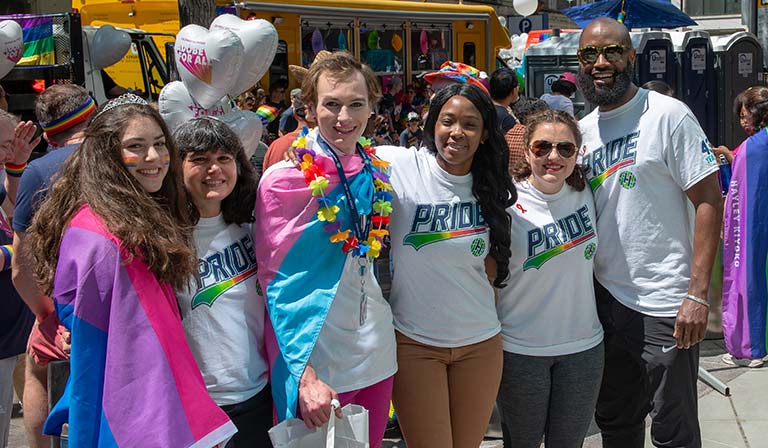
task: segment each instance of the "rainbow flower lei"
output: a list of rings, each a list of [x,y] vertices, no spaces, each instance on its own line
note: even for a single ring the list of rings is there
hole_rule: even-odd
[[[386,173],[389,163],[376,157],[374,148],[369,139],[361,137],[358,142],[371,160],[373,171],[374,194],[372,207],[371,228],[364,241],[359,241],[351,229],[341,230],[341,223],[335,218],[340,209],[326,197],[325,191],[329,184],[328,179],[320,166],[315,163],[316,152],[312,149],[307,147],[307,136],[311,130],[304,126],[292,144],[309,190],[319,205],[317,216],[319,220],[325,222],[324,230],[330,234],[329,239],[331,243],[342,243],[342,251],[348,254],[351,250],[354,255],[360,257],[365,256],[371,259],[378,258],[384,246],[384,238],[389,234],[388,227],[392,210],[392,188],[389,178]]]

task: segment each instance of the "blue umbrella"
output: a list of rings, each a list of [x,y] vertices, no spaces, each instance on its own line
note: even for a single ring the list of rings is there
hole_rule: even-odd
[[[593,20],[599,17],[610,17],[618,20],[623,8],[624,15],[623,22],[627,28],[674,28],[683,26],[698,25],[688,15],[668,1],[660,0],[603,0],[597,2],[565,9],[561,11],[572,20],[582,29]]]

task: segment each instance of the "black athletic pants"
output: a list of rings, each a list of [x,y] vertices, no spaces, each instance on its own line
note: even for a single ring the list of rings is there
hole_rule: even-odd
[[[604,448],[640,448],[644,447],[645,419],[649,413],[652,420],[651,432],[652,442],[655,447],[676,447],[701,448],[701,437],[697,414],[697,387],[699,345],[687,350],[676,349],[673,335],[675,318],[647,316],[623,306],[602,286],[595,282],[599,316],[605,331],[605,364],[601,388],[598,398],[595,417],[602,434]]]
[[[272,413],[273,409],[270,385],[268,384],[259,393],[247,400],[238,404],[221,406],[221,407],[239,430],[227,444],[225,448],[259,447],[272,448],[268,432],[272,425]]]

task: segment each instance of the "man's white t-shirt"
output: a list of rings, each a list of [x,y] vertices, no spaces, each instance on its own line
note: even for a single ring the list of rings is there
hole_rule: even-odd
[[[718,169],[708,141],[695,117],[685,105],[675,99],[640,88],[637,93],[628,103],[606,113],[596,109],[580,122],[587,153],[582,160],[586,163],[588,184],[594,193],[597,211],[597,229],[602,244],[595,258],[595,275],[614,297],[627,307],[647,315],[662,317],[674,317],[687,291],[691,272],[693,228],[694,224],[693,206],[684,192]]]
[[[215,402],[221,406],[241,403],[257,394],[268,382],[266,357],[263,334],[264,330],[265,304],[256,274],[257,266],[252,243],[250,224],[226,224],[222,215],[211,218],[201,218],[194,229],[194,239],[197,252],[200,284],[191,279],[191,290],[177,291],[177,297],[181,311],[186,338],[199,367],[208,391]]]
[[[532,356],[559,356],[582,352],[599,344],[603,338],[603,330],[597,315],[593,279],[593,259],[597,251],[598,243],[594,202],[588,188],[580,192],[566,185],[556,194],[546,194],[539,191],[526,181],[516,182],[518,201],[506,210],[512,218],[510,272],[506,287],[500,290],[497,310],[502,326],[503,349],[508,352]]]
[[[390,307],[383,297],[377,281],[372,272],[372,263],[367,262],[364,266],[363,289],[366,296],[364,303],[366,307],[365,320],[362,326],[360,322],[362,296],[359,258],[348,254],[335,296],[310,358],[311,363],[318,378],[339,393],[357,390],[377,383],[395,374],[397,370],[396,345]]]
[[[394,270],[390,300],[394,316],[395,328],[406,336],[419,342],[438,347],[459,347],[484,341],[499,333],[500,327],[494,304],[494,291],[485,271],[485,261],[489,246],[489,230],[482,216],[479,205],[472,192],[472,173],[462,176],[452,175],[443,170],[429,151],[418,151],[414,148],[377,147],[377,156],[392,163],[391,180],[394,190],[393,211],[390,227]]]

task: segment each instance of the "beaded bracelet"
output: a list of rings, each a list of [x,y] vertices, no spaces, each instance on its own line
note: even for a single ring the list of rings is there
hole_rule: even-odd
[[[0,253],[2,253],[4,258],[4,263],[0,267],[0,272],[9,269],[11,266],[13,251],[12,245],[0,245]]]
[[[710,306],[709,302],[706,300],[698,297],[691,294],[686,294],[685,298],[705,306],[708,307]]]
[[[14,177],[21,177],[27,165],[26,163],[21,164],[17,165],[16,164],[6,163],[5,166],[5,170],[8,175]]]

